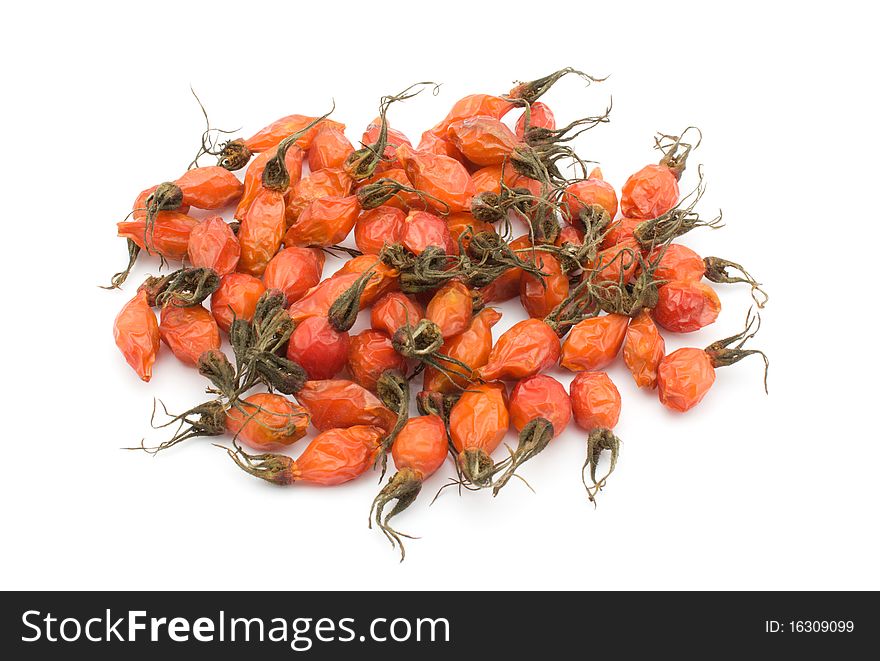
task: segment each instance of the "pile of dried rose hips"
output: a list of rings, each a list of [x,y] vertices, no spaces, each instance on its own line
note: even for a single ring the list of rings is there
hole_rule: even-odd
[[[459,100],[441,122],[423,134],[417,149],[386,121],[389,107],[435,85],[423,82],[381,100],[378,118],[367,127],[358,150],[345,138],[343,125],[327,117],[287,116],[248,138],[219,143],[219,132],[206,130],[199,156],[218,155],[218,166],[197,167],[198,158],[179,179],[146,189],[137,197],[130,219],[118,224],[118,234],[128,240],[129,267],[111,281],[120,288],[141,251],[186,266],[144,282],[114,321],[115,342],[133,369],[147,382],[161,342],[208,380],[208,400],[171,419],[177,433],[150,452],[157,452],[194,436],[229,436],[228,454],[244,471],[276,484],[340,484],[386,464],[389,452],[397,471],[375,499],[370,517],[402,552],[401,536],[388,521],[412,503],[428,478],[451,456],[462,487],[498,491],[574,419],[588,436],[584,483],[593,502],[618,460],[620,442],[614,432],[622,403],[617,389],[604,370],[620,352],[638,386],[657,390],[661,404],[685,412],[700,402],[715,380],[715,369],[761,351],[743,348],[761,323],[750,311],[744,331],[702,349],[686,348],[666,354],[660,329],[683,334],[711,324],[720,312],[719,298],[705,281],[748,284],[759,308],[767,301],[759,284],[741,265],[715,257],[702,258],[676,240],[693,228],[719,226],[720,218],[703,220],[695,210],[704,185],[681,197],[678,185],[699,131],[656,137],[661,159],[628,177],[619,196],[597,167],[590,172],[570,144],[577,135],[608,120],[608,111],[557,128],[551,108],[537,100],[567,73],[595,83],[598,79],[567,68],[497,96],[478,93]],[[518,297],[529,316],[493,340],[492,328],[502,316],[491,304]],[[233,222],[216,215],[199,221],[188,214],[190,208],[218,210],[235,205]],[[311,423],[319,432],[296,459],[280,453],[305,436]],[[577,373],[568,390],[543,371],[557,364]],[[325,253],[352,256],[339,271],[324,278]],[[517,447],[493,458],[511,423],[520,434]],[[369,308],[371,329],[349,336],[359,312]],[[415,397],[420,416],[410,418],[410,383],[422,384]],[[513,110],[520,114],[513,131],[500,120]],[[596,473],[604,450],[611,460],[603,476]],[[338,245],[353,231],[357,250]],[[231,356],[220,349],[223,334],[228,337]],[[246,167],[243,184],[233,172]]]

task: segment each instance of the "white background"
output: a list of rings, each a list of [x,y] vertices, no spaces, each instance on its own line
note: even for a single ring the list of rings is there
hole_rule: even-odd
[[[880,588],[877,559],[878,449],[877,412],[877,129],[875,20],[845,3],[744,3],[719,11],[704,3],[351,3],[33,3],[5,8],[2,53],[2,229],[3,472],[0,481],[0,582],[3,588],[138,588],[397,589]],[[546,98],[561,123],[601,110],[613,94],[612,122],[589,133],[576,145],[584,157],[597,160],[617,189],[629,174],[655,159],[652,134],[698,124],[706,138],[691,164],[704,163],[709,187],[702,210],[724,209],[726,229],[694,232],[686,242],[698,251],[741,261],[764,281],[772,297],[756,344],[771,354],[770,397],[763,395],[759,359],[722,370],[703,405],[684,417],[665,412],[652,394],[637,391],[620,363],[609,370],[623,395],[622,460],[594,512],[579,482],[585,436],[573,426],[523,472],[538,493],[512,482],[500,496],[446,493],[429,509],[430,498],[451,472],[448,467],[427,484],[421,500],[397,520],[400,529],[423,536],[409,543],[404,565],[379,532],[366,530],[367,511],[378,486],[374,475],[340,488],[275,488],[242,474],[206,440],[196,440],[154,459],[120,450],[145,435],[153,396],[179,411],[201,400],[201,380],[163,349],[152,383],[142,384],[120,358],[109,331],[116,312],[155,263],[143,262],[122,293],[97,289],[124,261],[124,245],[113,228],[143,187],[179,176],[192,156],[204,125],[188,86],[197,89],[215,125],[250,132],[287,113],[322,114],[334,100],[353,142],[375,114],[378,97],[427,78],[444,83],[438,98],[426,94],[392,108],[392,123],[415,140],[465,93],[504,93],[514,79],[532,79],[568,64],[610,78],[586,90],[577,79],[564,79]],[[719,287],[724,309],[716,324],[697,334],[668,338],[668,347],[703,346],[740,328],[749,299],[746,287]],[[501,330],[523,316],[515,307],[505,306]],[[694,184],[694,166],[686,173],[683,190]]]

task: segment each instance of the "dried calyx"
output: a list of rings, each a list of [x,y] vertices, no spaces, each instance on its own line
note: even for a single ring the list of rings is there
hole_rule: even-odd
[[[385,246],[380,252],[379,256],[384,264],[399,271],[399,280],[401,291],[412,294],[436,289],[448,281],[461,275],[456,267],[460,260],[457,256],[447,255],[443,249],[437,246],[429,246],[417,256],[398,243]]]
[[[374,519],[376,525],[390,541],[393,547],[400,547],[401,563],[405,558],[405,547],[401,538],[412,538],[412,536],[401,532],[390,526],[389,521],[394,517],[409,507],[416,499],[422,488],[422,481],[420,475],[411,468],[404,468],[396,472],[375,498],[372,504],[369,515],[369,527],[372,528]],[[385,507],[392,501],[396,501],[394,507],[385,515]]]
[[[152,455],[192,438],[210,436],[218,436],[225,433],[226,413],[228,409],[224,401],[217,399],[205,402],[179,415],[173,415],[169,413],[163,402],[159,401],[165,415],[171,417],[166,423],[159,425],[155,424],[156,409],[155,400],[151,420],[151,426],[155,429],[161,429],[176,426],[176,430],[171,438],[154,447],[146,447],[142,441],[139,447],[125,448],[131,450],[142,450]]]
[[[615,469],[620,450],[621,441],[610,429],[599,428],[590,432],[587,443],[587,457],[582,469],[582,479],[590,501],[595,505],[597,495],[606,484],[607,480]],[[597,470],[601,456],[604,451],[608,451],[610,455],[609,467],[604,476],[597,480]],[[592,486],[586,482],[586,473],[588,465]]]
[[[125,269],[114,274],[111,278],[110,286],[101,286],[105,289],[118,289],[125,282],[136,262],[141,249],[132,239],[128,238],[127,241],[128,263]]]
[[[389,431],[381,442],[379,452],[376,459],[376,464],[381,466],[380,481],[386,472],[387,460],[387,454],[409,417],[410,394],[409,389],[409,383],[405,376],[395,371],[391,370],[383,373],[377,381],[377,395],[384,406],[397,414],[397,420],[393,428]]]
[[[513,211],[528,220],[539,215],[554,214],[558,207],[557,203],[551,199],[552,188],[542,186],[542,193],[539,197],[531,193],[527,188],[519,187],[511,188],[503,181],[503,174],[500,186],[500,194],[493,191],[483,191],[472,198],[470,211],[476,220],[492,223],[507,220],[509,211]]]
[[[347,332],[353,327],[361,307],[361,298],[365,289],[375,274],[375,268],[371,268],[366,271],[347,289],[333,302],[328,312],[328,321],[333,328],[340,332]]]
[[[299,364],[279,354],[289,339],[294,329],[294,323],[285,309],[285,295],[280,290],[267,290],[259,300],[249,329],[239,320],[233,323],[230,333],[230,339],[237,359],[240,382],[239,391],[245,392],[261,382],[273,390],[288,394],[296,394],[308,379],[307,374]]]
[[[244,451],[238,444],[234,442],[234,449],[219,445],[215,446],[226,451],[232,460],[244,471],[254,476],[276,485],[285,486],[292,484],[300,478],[300,472],[295,460],[285,455],[273,453],[250,454]]]
[[[321,116],[316,118],[302,129],[290,135],[278,144],[275,155],[266,162],[262,176],[262,186],[267,189],[284,193],[290,185],[290,177],[286,165],[286,156],[289,149],[312,128],[327,118],[336,109],[334,101],[331,110]]]
[[[415,83],[396,95],[389,95],[381,97],[379,110],[380,128],[376,142],[356,150],[349,155],[343,165],[345,172],[356,181],[361,181],[372,176],[379,164],[383,160],[387,142],[388,134],[387,113],[389,108],[393,103],[409,99],[419,94],[422,90],[418,88],[432,84],[435,96],[439,91],[439,85],[430,81]]]
[[[396,351],[406,358],[418,361],[424,366],[429,366],[448,377],[451,382],[457,383],[456,379],[466,382],[472,382],[473,369],[466,363],[439,352],[444,343],[441,330],[437,324],[427,319],[421,319],[414,324],[408,323],[397,330],[392,337],[392,345]]]
[[[460,275],[471,287],[478,288],[486,286],[511,268],[517,268],[542,280],[548,275],[532,260],[525,260],[520,257],[520,252],[531,252],[531,248],[516,252],[501,236],[493,232],[475,232],[468,227],[459,238],[460,254],[458,270]],[[466,249],[464,241],[468,241]]]
[[[582,160],[572,148],[566,144],[584,132],[598,125],[609,121],[611,106],[601,115],[581,118],[560,129],[549,129],[529,126],[524,133],[524,141],[513,150],[510,157],[511,164],[518,174],[538,181],[545,185],[563,189],[571,180],[564,176],[560,169],[560,163],[567,160],[581,168],[583,178],[587,177],[587,161]]]
[[[407,193],[419,197],[424,203],[426,210],[430,208],[442,215],[449,215],[449,205],[438,198],[423,191],[405,185],[396,180],[389,178],[381,178],[358,189],[356,193],[360,207],[364,210],[375,209],[396,197],[402,201],[407,202],[400,197],[400,193]]]
[[[204,155],[218,156],[218,165],[228,170],[234,171],[245,167],[253,154],[246,146],[244,141],[240,139],[219,143],[220,136],[232,134],[234,131],[212,128],[207,111],[195,91],[191,88],[192,93],[196,100],[204,116],[206,128],[201,137],[201,143],[199,149],[187,169],[192,169],[198,167],[198,161]]]
[[[704,258],[705,271],[704,276],[712,282],[729,284],[734,283],[745,283],[751,286],[752,297],[758,308],[763,308],[769,300],[769,296],[758,281],[740,264],[718,257],[711,256]],[[732,275],[728,269],[738,271],[741,275]]]
[[[707,347],[705,351],[711,360],[714,367],[723,367],[732,365],[751,355],[760,355],[764,362],[764,384],[765,392],[768,392],[768,381],[769,359],[763,351],[754,349],[743,349],[746,342],[757,334],[761,325],[761,316],[750,309],[747,314],[744,330],[739,333],[715,342]]]
[[[595,286],[593,282],[594,273],[585,273],[580,283],[570,290],[566,298],[555,307],[543,320],[560,337],[565,336],[571,328],[583,320],[598,316],[600,309],[597,304],[595,296]]]
[[[234,408],[249,422],[278,432],[293,432],[299,421],[301,413],[286,414],[270,411],[273,419],[286,418],[286,423],[282,427],[270,426],[255,417],[263,408],[243,400],[244,394],[259,384],[264,384],[270,391],[277,391],[289,395],[299,392],[309,377],[300,365],[280,354],[294,329],[294,324],[284,306],[286,296],[278,290],[267,290],[259,300],[252,320],[235,319],[230,327],[229,336],[235,357],[234,367],[222,351],[214,349],[204,352],[198,359],[198,370],[211,384],[206,391],[216,397],[172,418],[164,427],[178,423],[178,429],[172,438],[153,448],[140,447],[153,454],[193,437],[202,436],[215,436],[224,433],[227,412]],[[243,461],[240,451],[236,456]]]
[[[607,210],[602,205],[586,202],[568,190],[564,196],[568,199],[563,204],[566,212],[571,216],[570,221],[574,227],[585,234],[585,242],[592,240],[600,241],[610,228],[613,220]],[[571,214],[571,199],[577,202],[577,213]],[[582,179],[571,182],[585,181]]]
[[[536,101],[544,94],[560,79],[565,76],[570,74],[575,75],[583,79],[588,85],[594,82],[603,82],[607,77],[600,78],[585,73],[571,67],[566,67],[543,77],[527,82],[518,82],[507,96],[513,100],[521,100],[528,104],[532,104]]]
[[[553,129],[543,127],[531,126],[527,122],[523,138],[526,144],[540,151],[549,149],[561,143],[570,142],[585,132],[599,125],[610,121],[611,103],[601,115],[580,118],[561,128]]]
[[[705,192],[705,186],[702,171],[700,167],[698,185],[690,194],[683,198],[676,207],[656,218],[643,221],[634,229],[634,237],[642,249],[652,250],[657,246],[670,241],[698,227],[709,227],[715,229],[723,226],[721,213],[716,217],[710,220],[703,220],[694,209]]]
[[[493,486],[493,495],[497,496],[499,492],[509,481],[512,477],[517,476],[515,471],[524,463],[540,453],[554,437],[553,425],[547,419],[540,417],[529,422],[522,430],[519,435],[518,444],[515,450],[509,450],[510,456],[506,466],[501,466],[503,472]]]
[[[190,307],[199,305],[217,290],[220,284],[220,277],[212,268],[185,268],[179,269],[165,276],[149,276],[137,291],[146,291],[148,303],[152,306],[163,306],[170,303],[178,307]]]
[[[230,171],[235,171],[245,167],[253,155],[242,139],[236,139],[222,144],[219,153],[215,154],[218,156],[218,165]]]
[[[659,164],[668,167],[679,180],[686,167],[687,159],[691,152],[699,146],[702,140],[702,132],[696,127],[688,127],[678,135],[658,134],[655,138],[655,149],[660,150],[663,154]],[[684,141],[685,136],[692,131],[696,134],[696,142],[692,144]]]
[[[156,220],[160,212],[177,210],[183,206],[183,193],[179,186],[172,182],[163,182],[145,199],[146,211],[144,234],[144,245],[148,255],[152,254],[151,249]]]
[[[449,416],[454,405],[458,400],[461,394],[447,394],[434,391],[420,391],[416,398],[417,409],[421,415],[436,415],[448,424]]]
[[[655,279],[654,274],[669,244],[666,244],[651,263],[640,252],[627,248],[619,251],[609,263],[619,258],[621,261],[619,281],[601,281],[592,285],[592,295],[599,309],[609,314],[617,314],[634,317],[643,309],[653,309],[657,305],[659,293],[658,289],[665,281]],[[634,264],[638,266],[638,274],[631,282],[627,282],[626,271]],[[608,265],[602,265],[596,270],[599,271]]]
[[[484,450],[477,448],[467,448],[458,455],[456,463],[463,486],[472,489],[479,489],[491,486],[493,477],[497,471],[497,467],[489,455]]]

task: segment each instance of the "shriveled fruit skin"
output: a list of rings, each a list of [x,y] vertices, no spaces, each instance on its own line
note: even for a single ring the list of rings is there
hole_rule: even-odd
[[[219,216],[214,216],[204,220],[193,228],[189,236],[187,252],[191,264],[195,267],[210,268],[220,276],[234,272],[236,268],[240,257],[241,247],[234,233],[227,223]]]
[[[117,236],[129,239],[150,254],[157,254],[170,261],[183,261],[187,255],[188,245],[192,230],[199,224],[198,220],[182,213],[171,211],[159,212],[150,231],[146,229],[146,219],[117,222]]]
[[[477,116],[456,121],[451,123],[447,130],[448,137],[458,149],[470,162],[480,166],[489,166],[503,163],[510,155],[520,142],[515,133],[499,120],[484,116]]]
[[[392,206],[382,205],[374,209],[362,212],[355,223],[354,230],[355,244],[362,253],[378,254],[384,246],[399,243],[402,237],[406,215],[399,209]]]
[[[647,310],[643,310],[630,323],[627,329],[623,350],[624,361],[639,388],[654,388],[657,384],[658,367],[665,355],[665,342],[650,314]]]
[[[288,343],[287,357],[302,366],[311,380],[331,379],[344,369],[348,359],[350,340],[348,333],[339,331],[332,327],[326,317],[317,316],[304,319],[294,330]]]
[[[309,416],[307,411],[282,395],[269,393],[257,393],[244,398],[240,409],[235,407],[226,412],[226,430],[235,436],[238,441],[259,452],[268,452],[286,448],[306,435],[309,422]]]
[[[395,152],[414,188],[430,195],[426,202],[436,210],[444,213],[465,211],[469,209],[470,200],[474,193],[473,185],[469,173],[461,163],[453,158],[432,153],[415,151],[405,145],[401,145]]]
[[[407,363],[405,358],[394,349],[391,339],[385,332],[368,329],[352,337],[347,358],[349,369],[354,380],[368,390],[375,392],[377,387],[377,382],[383,373],[390,370],[405,374],[407,370]]]
[[[228,333],[234,319],[252,320],[259,298],[267,289],[261,280],[254,276],[242,273],[231,273],[222,277],[219,288],[215,291],[211,298],[211,312],[218,325],[223,331]]]
[[[621,399],[618,389],[605,372],[579,372],[570,384],[570,393],[573,413],[577,425],[589,432],[599,429],[613,429],[618,422],[621,408]]]
[[[346,159],[354,150],[352,144],[338,128],[329,127],[321,130],[317,133],[308,150],[308,160],[310,171],[317,171],[327,168],[341,168]]]
[[[295,462],[301,481],[328,486],[332,486],[344,483],[354,479],[365,473],[373,464],[378,453],[381,440],[385,433],[383,429],[372,426],[358,425],[352,427],[328,429],[314,438]]]
[[[241,272],[260,277],[263,273],[270,260],[274,257],[281,245],[285,227],[285,207],[283,193],[263,188],[257,195],[242,219],[238,235],[241,251],[238,268]]]
[[[553,428],[554,437],[559,435],[563,431],[570,421],[572,414],[570,397],[563,386],[555,379],[547,375],[539,374],[520,381],[513,390],[510,396],[509,410],[511,421],[517,431],[521,431],[530,422],[538,418],[543,418],[549,421]]]
[[[457,254],[457,246],[453,240],[446,221],[434,214],[422,211],[412,211],[405,219],[400,241],[409,251],[416,255],[420,254],[431,245],[442,248],[446,254]]]
[[[715,369],[709,356],[704,350],[693,348],[681,348],[668,355],[659,363],[657,380],[658,392],[661,403],[672,410],[684,412],[694,407],[705,397],[715,380]]]
[[[563,216],[568,222],[574,224],[578,222],[578,215],[588,205],[599,205],[608,213],[611,220],[615,218],[618,208],[618,197],[613,187],[603,180],[590,178],[570,185],[566,189],[563,199],[565,206]]]
[[[696,282],[703,278],[706,268],[703,259],[694,251],[681,244],[671,244],[663,248],[658,248],[652,254],[649,261],[654,264],[659,258],[659,262],[654,271],[654,279],[664,281],[689,281]]]
[[[376,301],[371,310],[371,325],[373,329],[383,331],[390,337],[400,328],[406,325],[414,326],[424,317],[424,311],[420,305],[402,292],[396,291],[384,295]]]
[[[468,366],[471,373],[464,376],[474,377],[474,373],[486,364],[493,347],[492,328],[501,318],[501,313],[492,308],[483,308],[472,320],[468,328],[463,332],[445,341],[439,352]],[[424,375],[424,390],[446,393],[458,392],[468,388],[469,382],[460,375],[468,371],[457,365],[440,360],[439,364],[447,370],[446,374],[432,367],[426,367]]]
[[[335,428],[344,428],[356,425],[368,425],[380,427],[386,430],[392,429],[397,420],[397,415],[384,406],[376,396],[364,387],[352,381],[340,379],[308,381],[296,395],[297,401],[309,411],[312,423],[318,430],[323,431]]]
[[[353,184],[353,179],[340,168],[327,168],[309,174],[293,185],[288,193],[285,214],[286,223],[289,227],[297,220],[307,206],[315,200],[325,197],[344,197],[350,194]]]
[[[411,418],[407,421],[395,439],[392,449],[392,456],[395,466],[398,470],[409,469],[416,471],[418,479],[423,479],[431,475],[439,469],[445,461],[448,451],[448,443],[445,425],[442,419],[436,415],[427,415]]]
[[[673,281],[665,284],[658,289],[658,300],[653,312],[654,319],[661,327],[674,332],[692,332],[711,324],[716,320],[721,308],[720,300],[712,287],[702,282]]]
[[[442,122],[429,131],[441,139],[448,139],[448,128],[453,122],[477,116],[485,116],[500,119],[516,106],[508,99],[492,95],[482,94],[473,94],[462,98],[455,103]],[[421,140],[425,141],[425,135]]]
[[[544,128],[552,130],[556,129],[556,123],[553,111],[544,103],[539,101],[531,104],[529,115],[529,128]],[[526,119],[526,113],[524,112],[519,118],[515,126],[515,133],[520,138],[524,138]]]
[[[561,264],[557,258],[549,254],[539,253],[534,261],[541,271],[547,275],[539,277],[524,271],[520,278],[520,300],[530,317],[542,319],[551,313],[553,309],[565,300],[569,293],[569,281],[567,276],[562,270]]]
[[[654,164],[646,166],[628,178],[622,189],[620,208],[622,215],[629,218],[650,219],[657,218],[671,209],[677,204],[679,196],[678,179],[671,169],[665,165]]]
[[[356,196],[350,195],[345,197],[335,196],[322,197],[311,202],[304,208],[299,216],[291,225],[284,236],[283,241],[286,246],[330,246],[339,243],[345,239],[354,226],[361,210]]]
[[[115,319],[113,329],[115,342],[127,362],[144,382],[148,382],[152,376],[152,368],[160,347],[160,336],[158,322],[154,312],[147,302],[148,294],[144,291],[138,291],[134,298],[124,306]]]
[[[502,383],[485,383],[475,385],[466,390],[453,407],[450,413],[449,423],[451,439],[456,449],[460,452],[466,449],[478,449],[490,454],[496,449],[506,434],[510,425],[506,389]]]
[[[236,176],[224,168],[217,166],[206,166],[191,169],[174,182],[183,193],[183,203],[196,208],[209,210],[220,209],[236,201],[242,196],[243,186]]]
[[[189,307],[178,307],[172,302],[164,306],[161,312],[159,331],[162,340],[169,346],[176,357],[183,363],[193,366],[197,365],[199,356],[206,351],[220,348],[220,336],[219,327],[209,311],[201,305]]]
[[[288,306],[301,299],[309,289],[319,284],[322,276],[325,259],[324,253],[316,248],[287,247],[277,253],[269,262],[263,274],[263,281],[267,289],[280,289],[285,295]]]
[[[453,279],[441,287],[433,296],[426,309],[425,317],[437,324],[445,340],[462,332],[468,327],[473,316],[473,297],[470,290],[461,282]]]
[[[561,366],[572,371],[593,371],[600,370],[611,364],[620,352],[630,320],[626,315],[611,314],[582,320],[572,328],[562,345]]]
[[[557,363],[561,353],[560,341],[555,332],[543,321],[536,319],[529,319],[517,323],[500,336],[488,359],[487,363],[479,372],[481,378],[492,381],[499,379],[519,379],[534,375]]]

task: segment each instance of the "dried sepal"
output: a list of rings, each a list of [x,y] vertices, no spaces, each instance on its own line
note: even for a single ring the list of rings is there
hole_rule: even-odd
[[[376,525],[390,541],[393,547],[399,547],[401,556],[401,563],[405,558],[405,549],[402,538],[412,539],[412,536],[394,529],[389,523],[391,519],[409,507],[415,500],[421,491],[422,487],[422,482],[417,473],[408,467],[397,472],[382,489],[373,501],[368,519],[370,529],[375,519]],[[392,501],[397,501],[390,512],[384,513],[385,507]]]
[[[615,469],[619,456],[621,441],[610,429],[599,428],[590,432],[587,443],[587,457],[582,469],[582,480],[590,501],[595,505],[597,495],[606,484],[607,480]],[[610,456],[608,470],[598,481],[596,476],[601,455],[605,451],[609,452]],[[588,484],[586,480],[587,467],[589,467],[589,472],[592,485]]]
[[[506,464],[500,477],[493,485],[493,495],[497,496],[500,490],[516,475],[516,471],[522,464],[536,456],[545,449],[554,436],[554,430],[551,422],[545,418],[536,418],[525,425],[519,435],[518,444],[515,450],[508,449],[510,453],[509,460]]]
[[[218,445],[216,446],[225,450],[238,467],[249,474],[276,485],[285,486],[292,484],[301,477],[295,460],[285,455],[273,453],[249,454],[238,445],[234,443],[234,449]]]
[[[393,103],[409,99],[419,94],[423,90],[414,88],[430,85],[434,87],[434,94],[439,93],[439,85],[433,82],[427,81],[413,84],[398,94],[383,96],[380,101],[379,117],[380,121],[380,131],[376,142],[369,145],[364,145],[350,154],[346,159],[343,165],[345,172],[356,181],[361,181],[370,177],[374,174],[377,167],[382,162],[387,144],[388,131],[387,116],[388,109]]]
[[[729,284],[734,283],[745,283],[751,286],[752,297],[757,307],[762,309],[769,300],[769,296],[758,281],[740,264],[718,257],[711,256],[704,258],[705,271],[704,276],[712,282]],[[742,274],[738,276],[730,273],[731,269]]]
[[[652,250],[657,246],[671,241],[698,227],[707,227],[715,229],[723,226],[721,212],[711,220],[703,220],[694,209],[706,190],[702,171],[699,167],[699,180],[695,189],[681,200],[676,206],[657,218],[645,220],[636,226],[633,234],[640,247],[645,250]]]
[[[764,362],[764,384],[765,392],[768,392],[769,359],[763,351],[754,349],[743,349],[744,345],[757,334],[761,326],[761,315],[750,309],[747,314],[744,329],[739,333],[715,342],[708,346],[705,350],[711,360],[714,367],[723,367],[732,365],[751,355],[760,355]]]

